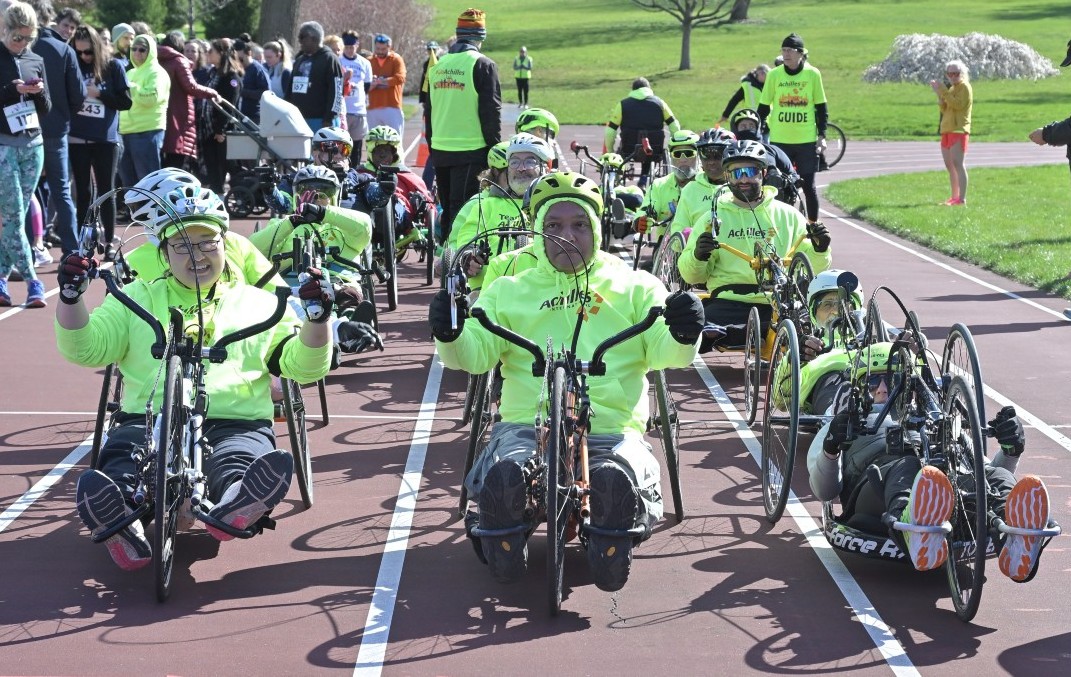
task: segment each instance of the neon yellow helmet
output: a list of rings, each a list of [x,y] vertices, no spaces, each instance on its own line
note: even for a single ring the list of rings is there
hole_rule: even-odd
[[[667,143],[667,148],[671,150],[690,147],[695,148],[700,138],[698,134],[689,130],[682,129],[672,134]]]
[[[618,170],[622,169],[625,163],[624,157],[617,153],[609,152],[600,156],[599,161],[600,164],[605,166],[607,165]]]
[[[900,358],[900,352],[894,349],[894,344],[890,342],[874,343],[862,348],[856,357],[853,365],[854,377],[857,381],[876,375],[886,374],[890,370],[895,374],[901,374],[903,370]],[[889,384],[890,391],[894,384]]]
[[[567,198],[580,199],[593,209],[597,217],[601,216],[603,207],[601,193],[597,183],[584,175],[574,172],[551,172],[542,176],[533,183],[529,191],[529,212],[533,218],[539,213],[540,208],[552,199]]]
[[[397,130],[385,125],[379,125],[371,129],[368,133],[365,140],[370,149],[385,143],[394,145],[396,149],[400,149],[402,139]]]
[[[540,129],[546,129],[549,134],[549,138],[553,138],[557,136],[560,128],[557,118],[547,110],[539,108],[531,108],[522,112],[518,117],[515,127],[516,133],[526,132],[531,133],[535,130]]]
[[[509,141],[503,141],[492,146],[488,152],[487,158],[488,166],[493,169],[498,169],[500,170],[508,168],[508,158],[507,151],[510,145]]]

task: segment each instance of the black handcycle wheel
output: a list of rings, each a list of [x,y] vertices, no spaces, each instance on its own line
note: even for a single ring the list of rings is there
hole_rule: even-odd
[[[89,468],[96,469],[98,465],[100,450],[106,428],[110,429],[114,416],[119,410],[123,389],[123,377],[116,364],[112,363],[105,368],[104,376],[94,428],[89,464]]]
[[[461,478],[461,488],[459,502],[459,517],[465,517],[468,499],[468,493],[465,484],[465,479],[472,468],[477,457],[486,444],[486,439],[492,423],[491,399],[490,392],[493,372],[476,375],[470,375],[470,383],[473,389],[472,405],[467,416],[471,423],[469,438],[463,472]]]
[[[425,218],[426,230],[425,244],[426,284],[431,286],[434,282],[434,265],[436,245],[435,234],[435,215],[436,211],[433,204],[428,204],[427,209],[427,214]]]
[[[564,567],[565,532],[572,510],[571,494],[573,483],[565,429],[565,405],[566,389],[564,368],[558,366],[554,371],[548,395],[549,415],[549,430],[544,451],[545,480],[545,496],[547,519],[547,556],[548,598],[550,614],[555,617],[561,608]]]
[[[946,340],[941,361],[941,376],[953,376],[957,375],[963,378],[973,395],[979,420],[984,423],[986,421],[984,385],[978,352],[970,330],[964,324],[956,323],[951,329]]]
[[[788,278],[792,287],[789,291],[788,301],[793,320],[799,334],[813,334],[813,330],[809,311],[807,305],[807,297],[810,284],[814,277],[813,267],[808,257],[802,252],[796,252],[791,259],[787,271]]]
[[[374,275],[362,275],[360,285],[362,291],[363,299],[371,304],[372,312],[372,326],[379,332],[378,315],[378,309],[375,298],[376,294],[375,287]],[[363,267],[367,269],[372,269],[373,259],[370,249],[366,249],[361,256],[361,262]]]
[[[685,516],[680,477],[679,450],[679,430],[680,426],[679,417],[671,394],[666,383],[665,372],[661,370],[657,370],[652,373],[658,411],[657,423],[664,453],[666,457],[667,468],[677,524],[682,522]]]
[[[881,342],[887,342],[889,339],[888,332],[881,315],[880,309],[875,298],[872,296],[867,305],[865,329],[865,335],[866,345],[870,345]]]
[[[376,232],[382,236],[382,244],[381,255],[384,272],[387,276],[386,284],[387,306],[389,310],[396,310],[398,303],[398,287],[396,258],[394,254],[395,233],[392,207],[393,199],[386,207],[373,209],[373,216]]]
[[[824,155],[826,168],[831,168],[838,164],[843,157],[846,149],[847,140],[844,132],[838,125],[831,123],[827,123],[826,138],[827,146]]]
[[[747,425],[751,426],[756,420],[762,372],[762,342],[761,323],[757,307],[751,307],[746,328],[746,338],[744,358],[744,401]]]
[[[283,394],[283,409],[285,413],[291,453],[293,457],[298,487],[305,509],[311,508],[314,501],[312,462],[308,441],[305,403],[300,386],[292,380],[283,378],[281,382]]]
[[[183,447],[185,420],[182,398],[183,367],[180,357],[173,355],[169,358],[166,368],[163,398],[159,422],[159,437],[156,441],[155,458],[155,477],[153,497],[155,513],[155,523],[152,547],[156,594],[158,601],[166,601],[170,593],[178,523],[178,514],[183,496],[183,469],[185,454]]]
[[[321,378],[316,382],[321,409],[321,413],[322,421],[325,426],[330,422],[326,389],[326,378]]]
[[[761,450],[761,468],[764,511],[768,521],[775,524],[783,514],[790,490],[798,436],[800,372],[798,337],[794,326],[790,320],[782,320],[778,326],[771,355],[766,384]]]
[[[944,419],[942,429],[942,449],[947,467],[944,468],[953,487],[955,499],[951,521],[952,531],[946,538],[949,550],[945,568],[956,614],[963,622],[972,620],[978,609],[985,579],[984,570],[989,539],[987,504],[988,484],[986,479],[982,424],[974,403],[973,391],[964,379],[958,375],[953,377],[942,403]]]
[[[474,414],[478,391],[482,386],[484,374],[469,374],[467,378],[465,397],[463,403],[461,422],[462,425],[468,425],[472,420]]]

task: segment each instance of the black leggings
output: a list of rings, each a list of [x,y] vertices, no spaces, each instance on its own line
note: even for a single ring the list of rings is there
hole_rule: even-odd
[[[446,242],[449,236],[453,220],[464,203],[479,191],[479,173],[487,169],[486,160],[482,164],[475,163],[447,166],[435,165],[435,179],[437,184],[439,200],[443,207],[441,218],[442,241]]]
[[[119,148],[117,143],[100,142],[102,143],[69,143],[69,157],[75,189],[76,201],[77,224],[85,224],[89,207],[95,198],[114,189],[116,173],[119,161]],[[115,200],[114,196],[100,205],[100,220],[105,232],[105,242],[110,242],[114,236],[115,216]]]
[[[517,78],[516,80],[518,96],[518,100],[520,104],[527,104],[528,100],[529,86],[529,79],[525,78],[526,79]]]
[[[815,182],[815,175],[818,169],[818,157],[815,143],[791,144],[775,143],[773,144],[782,149],[792,162],[803,183],[802,189],[804,197],[808,221],[819,221],[819,204]]]

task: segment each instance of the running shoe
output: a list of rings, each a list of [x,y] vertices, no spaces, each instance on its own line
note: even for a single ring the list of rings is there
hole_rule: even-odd
[[[88,470],[79,477],[76,492],[76,505],[80,518],[94,536],[133,513],[126,503],[118,486],[107,476],[97,470]],[[123,570],[133,571],[148,565],[152,560],[151,546],[145,537],[144,528],[140,520],[135,521],[103,542],[114,562]]]
[[[31,308],[43,308],[47,306],[45,295],[44,284],[38,279],[27,281],[28,293],[26,307]]]
[[[0,306],[11,306],[11,299],[8,287],[8,283],[7,279],[0,279]]]
[[[528,500],[527,485],[522,467],[509,459],[497,462],[485,476],[478,500],[480,529],[487,530],[510,529],[523,524],[525,508]],[[525,531],[515,531],[506,535],[481,537],[480,550],[490,569],[492,577],[500,583],[514,583],[521,579],[527,568],[527,547]]]
[[[36,267],[52,264],[54,260],[48,249],[43,246],[41,247],[33,247],[34,262]]]
[[[951,518],[954,500],[953,489],[946,475],[934,466],[927,465],[920,470],[913,483],[910,500],[902,515],[901,521],[909,524],[923,526],[939,526]],[[910,531],[903,532],[908,548],[908,553],[916,569],[920,571],[928,571],[942,566],[947,558],[948,550],[944,532],[921,533]]]
[[[208,515],[237,529],[244,529],[255,523],[282,500],[287,493],[293,473],[293,456],[287,451],[276,450],[255,459],[246,470],[241,480],[230,485],[216,505]],[[209,533],[220,541],[232,540],[233,536],[211,526],[206,526]]]
[[[609,463],[593,469],[590,488],[591,522],[594,527],[627,531],[635,526],[639,502],[638,493],[627,473],[616,464]],[[589,532],[587,555],[593,580],[599,589],[609,592],[620,590],[627,582],[631,568],[633,539],[632,535],[612,536]]]
[[[1049,519],[1049,498],[1043,482],[1039,477],[1032,475],[1025,475],[1017,481],[1006,499],[1004,519],[1008,526],[1027,529],[1042,529],[1047,526]],[[1009,535],[998,559],[1000,571],[1016,582],[1026,581],[1036,565],[1043,539],[1039,536]]]

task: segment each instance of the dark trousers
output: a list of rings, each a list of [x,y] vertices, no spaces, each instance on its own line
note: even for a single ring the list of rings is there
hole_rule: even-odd
[[[518,100],[520,104],[528,104],[529,83],[529,79],[525,78],[526,79],[517,78],[516,80],[518,96]]]
[[[226,148],[226,142],[218,142],[213,138],[203,139],[201,148],[205,163],[206,181],[206,186],[224,198],[223,191],[227,173]]]
[[[772,318],[772,307],[769,303],[753,304],[739,301],[717,298],[708,298],[704,302],[705,319],[707,323],[721,325],[726,333],[723,338],[712,342],[705,338],[701,341],[699,352],[704,354],[714,348],[737,348],[746,344],[746,330],[749,314],[753,307],[758,309],[760,321],[760,337],[764,338]]]
[[[443,207],[442,220],[442,241],[446,242],[449,236],[453,219],[465,202],[479,191],[479,184],[478,175],[487,168],[486,161],[482,163],[473,163],[445,166],[435,165],[435,179],[437,183],[439,200]]]
[[[207,489],[210,500],[217,501],[231,484],[240,480],[253,460],[275,450],[275,437],[271,421],[255,421],[218,419],[206,421],[202,432],[213,451],[207,458],[203,469],[207,478]],[[145,446],[145,417],[139,413],[120,417],[118,426],[110,431],[100,454],[98,469],[118,484],[128,502],[132,502],[136,469],[131,453],[135,445]]]
[[[802,190],[803,190],[808,221],[819,221],[819,204],[815,182],[815,175],[818,169],[818,157],[815,143],[791,144],[773,143],[784,152],[792,162],[803,183]]]
[[[120,151],[117,143],[100,142],[102,143],[69,143],[69,157],[75,188],[77,221],[79,225],[86,223],[89,207],[94,199],[114,189]],[[110,242],[114,236],[116,202],[114,196],[100,204],[100,220],[104,229],[105,241]]]

